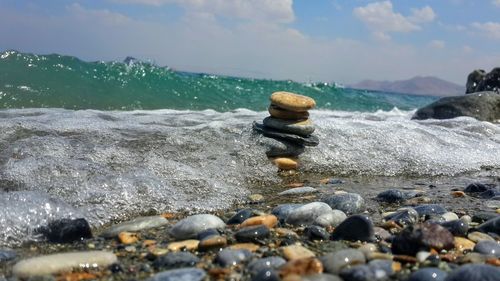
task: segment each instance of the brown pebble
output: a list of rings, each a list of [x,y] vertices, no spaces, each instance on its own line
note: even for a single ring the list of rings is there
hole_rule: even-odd
[[[454,244],[456,249],[463,252],[464,251],[470,251],[474,249],[475,243],[472,241],[468,239],[461,237],[454,237]]]
[[[384,228],[382,229],[391,230],[393,229],[400,230],[404,228],[398,224],[394,221],[386,221],[388,222],[384,222],[380,227]]]
[[[187,250],[194,250],[198,249],[199,241],[200,240],[189,239],[191,240],[187,240],[175,242],[168,244],[167,249],[171,251],[179,251],[184,249]]]
[[[484,261],[488,264],[490,264],[496,266],[500,266],[500,259],[496,258],[489,258]]]
[[[467,238],[474,242],[485,241],[496,241],[492,237],[485,233],[479,232],[475,231],[477,232],[472,232],[467,235]]]
[[[261,216],[257,216],[246,219],[241,225],[241,227],[251,226],[258,225],[264,225],[268,227],[269,228],[273,228],[278,222],[278,220],[276,216],[272,215],[263,215]]]
[[[306,275],[322,273],[323,271],[323,266],[320,260],[314,257],[308,257],[310,258],[305,258],[292,260],[287,263],[280,268],[280,276],[285,277],[289,275]]]
[[[292,230],[285,228],[276,228],[275,231],[279,238],[280,237],[299,237],[297,233]]]
[[[228,276],[232,273],[232,270],[229,268],[213,268],[208,271],[208,275],[213,279],[218,280],[226,280]]]
[[[291,158],[281,157],[273,159],[273,162],[279,169],[284,170],[294,170],[298,168],[298,162],[295,160]]]
[[[308,249],[300,245],[289,245],[291,246],[286,246],[282,248],[284,258],[288,260],[303,259],[301,258],[315,257],[314,253]]]
[[[287,110],[273,104],[272,104],[268,107],[268,111],[271,116],[276,118],[288,120],[303,120],[308,119],[309,115],[308,111],[302,112],[296,112]]]
[[[270,96],[271,103],[283,109],[295,112],[304,112],[309,110],[315,107],[316,103],[312,98],[305,96],[283,91],[275,92]]]
[[[392,268],[394,272],[398,272],[402,270],[402,264],[398,262],[393,262],[392,264]]]
[[[420,196],[422,197],[416,197],[406,200],[405,203],[406,205],[413,206],[422,204],[431,203],[432,201],[432,199],[428,197],[424,196]]]
[[[406,263],[416,263],[417,261],[417,259],[415,257],[406,255],[394,255],[393,258],[394,262],[395,261]]]
[[[152,246],[155,246],[157,242],[156,240],[152,240],[148,239],[149,240],[144,240],[142,244],[142,247],[148,247],[148,248]]]
[[[251,251],[249,252],[254,252],[258,250],[260,247],[259,245],[252,243],[240,243],[232,245],[228,248],[235,250],[245,249]]]
[[[200,241],[198,248],[201,250],[206,250],[224,248],[227,244],[227,240],[224,236],[214,235]]]
[[[291,184],[287,184],[286,187],[290,188],[294,188],[303,187],[304,185],[304,183],[289,183]]]
[[[56,281],[76,281],[85,280],[98,279],[102,274],[93,273],[83,272],[72,272],[68,273],[65,273],[57,277]]]
[[[138,235],[136,233],[126,232],[122,232],[118,234],[118,238],[121,243],[126,244],[131,244],[137,242],[139,239]]]
[[[465,192],[461,191],[454,191],[452,192],[451,193],[451,194],[454,198],[465,197]]]

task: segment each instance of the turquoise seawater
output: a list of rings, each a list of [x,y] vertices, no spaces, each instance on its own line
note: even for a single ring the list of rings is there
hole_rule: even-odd
[[[373,112],[379,110],[390,110],[396,107],[402,110],[411,110],[434,101],[436,97],[417,96],[365,91],[338,87],[333,83],[299,83],[292,81],[282,81],[242,78],[181,72],[132,59],[124,62],[86,62],[74,57],[54,54],[48,55],[39,55],[8,51],[0,53],[0,108],[54,108],[77,109],[113,110],[160,109],[195,110],[212,109],[221,112],[242,108],[258,111],[266,110],[269,103],[268,98],[272,92],[280,90],[289,91],[309,96],[315,99],[319,109],[350,111]]]

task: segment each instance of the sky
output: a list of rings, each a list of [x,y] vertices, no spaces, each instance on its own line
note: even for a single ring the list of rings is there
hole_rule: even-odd
[[[270,79],[291,79],[297,81],[318,81],[351,84],[365,79],[384,80],[397,80],[430,75],[464,85],[468,74],[474,69],[480,68],[488,71],[500,64],[500,0],[403,0],[381,1],[355,0],[65,0],[38,1],[31,0],[0,0],[0,51],[11,50],[40,54],[55,53],[74,56],[87,61],[120,61],[129,56],[149,61],[178,70]]]

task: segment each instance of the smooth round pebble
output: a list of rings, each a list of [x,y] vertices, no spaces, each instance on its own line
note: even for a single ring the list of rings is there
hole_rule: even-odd
[[[275,92],[271,95],[270,99],[272,104],[276,105],[284,109],[296,112],[302,112],[307,111],[315,107],[316,103],[312,98],[305,96],[283,91],[278,91],[280,92]]]
[[[302,204],[281,204],[283,205],[279,205],[272,209],[271,213],[276,216],[277,216],[280,221],[280,222],[284,222],[285,220],[292,211],[304,205]]]
[[[484,241],[479,241],[475,246],[473,250],[475,252],[481,253],[482,254],[496,256],[494,257],[500,258],[500,243],[495,241],[486,241],[482,240]]]
[[[359,194],[355,193],[344,193],[340,194],[336,194],[325,198],[322,201],[326,203],[333,209],[341,210],[348,215],[352,214],[356,214],[364,211],[365,206],[365,202],[363,198]]]
[[[255,226],[245,227],[236,232],[234,236],[238,242],[257,242],[262,239],[269,237],[270,233],[270,232],[269,228],[263,225],[259,225]]]
[[[418,221],[419,217],[418,213],[414,209],[410,207],[405,208],[397,211],[384,217],[385,221],[393,221],[401,225],[407,225],[414,224]]]
[[[292,210],[290,212],[285,220],[286,223],[293,225],[307,225],[312,224],[317,217],[323,214],[332,210],[328,204],[321,202],[313,202],[299,207]]]
[[[219,217],[209,214],[198,214],[183,219],[175,224],[170,230],[170,234],[177,239],[183,239],[196,238],[199,233],[208,229],[215,228],[225,228],[225,224]]]
[[[446,281],[500,281],[500,268],[491,265],[477,264],[466,264],[468,265],[463,265],[449,273],[445,280]]]
[[[328,240],[330,235],[324,228],[314,225],[310,225],[312,226],[307,226],[304,230],[304,234],[308,239],[312,241],[317,240]]]
[[[247,265],[246,270],[252,275],[256,275],[260,272],[264,270],[278,269],[278,268],[286,263],[286,260],[281,257],[277,256],[270,256],[272,257],[268,257],[255,260],[251,262]]]
[[[500,235],[500,216],[498,216],[485,222],[477,227],[478,230],[485,233],[493,233],[497,235]]]
[[[189,252],[171,252],[157,258],[153,263],[153,267],[158,270],[163,270],[195,266],[201,260],[197,256]]]
[[[446,279],[447,273],[437,268],[429,267],[425,268],[422,268],[412,273],[407,281],[442,281]]]
[[[253,216],[254,213],[252,209],[244,209],[239,211],[235,214],[235,215],[230,218],[227,222],[228,225],[240,224],[247,219]]]
[[[420,193],[416,191],[401,190],[399,189],[389,189],[378,194],[376,197],[377,200],[382,202],[391,203],[397,203],[415,197]]]
[[[336,227],[341,223],[347,218],[346,214],[343,211],[339,210],[332,210],[328,212],[320,215],[315,219],[313,224],[318,225],[324,227],[330,227],[328,226]]]
[[[301,194],[314,193],[319,191],[315,188],[307,186],[304,187],[292,188],[279,193],[277,194],[281,196],[288,195],[294,195]]]
[[[467,233],[469,229],[469,224],[460,219],[449,221],[440,224],[447,229],[455,236],[465,236]]]
[[[365,255],[361,251],[353,249],[344,249],[346,250],[341,250],[327,254],[321,257],[320,258],[324,266],[325,272],[329,273],[338,274],[341,270],[343,268],[348,265],[359,264],[363,264],[366,262]]]
[[[182,268],[178,269],[170,270],[159,273],[145,280],[149,281],[199,281],[203,280],[206,276],[206,272],[204,270],[197,268]]]
[[[436,204],[425,204],[414,207],[414,208],[417,212],[420,217],[425,216],[436,215],[440,215],[446,213],[447,211],[445,208],[440,205]]]
[[[231,249],[224,249],[218,253],[215,259],[215,262],[224,267],[233,266],[245,261],[251,258],[252,257],[252,253],[248,250],[244,249],[235,250]]]
[[[349,217],[345,220],[339,225],[335,228],[331,236],[331,240],[365,241],[370,241],[374,240],[374,227],[372,222],[370,218],[364,215],[354,215]]]

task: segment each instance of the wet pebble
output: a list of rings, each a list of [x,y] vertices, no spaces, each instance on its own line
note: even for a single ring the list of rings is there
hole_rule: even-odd
[[[401,225],[405,225],[414,224],[418,221],[419,217],[419,216],[416,210],[410,207],[409,207],[402,209],[395,212],[384,217],[385,221],[393,221]]]
[[[445,208],[440,205],[436,204],[425,204],[414,207],[414,208],[417,212],[420,217],[427,216],[435,215],[439,215],[443,214],[447,212]]]
[[[307,226],[304,230],[304,235],[310,240],[328,240],[330,235],[324,228],[317,226],[313,225],[311,226]]]
[[[245,249],[234,250],[232,249],[224,249],[218,253],[215,259],[215,262],[220,265],[224,267],[233,266],[243,262],[246,261],[252,257],[252,253],[249,251]]]
[[[490,185],[486,185],[478,182],[476,182],[468,185],[464,190],[464,192],[469,193],[480,193],[486,191],[494,186]]]
[[[234,236],[238,242],[258,242],[258,241],[263,239],[269,237],[270,233],[269,228],[263,225],[259,225],[255,226],[245,227],[236,232]]]
[[[339,275],[345,281],[358,281],[387,280],[394,273],[392,266],[392,260],[374,260],[365,265],[359,265],[348,268],[341,270]]]
[[[314,193],[319,191],[317,189],[312,187],[307,186],[305,187],[301,187],[289,189],[279,193],[277,194],[282,196],[286,195],[294,195],[301,194]]]
[[[475,246],[473,250],[475,252],[477,252],[486,255],[491,255],[500,258],[500,243],[496,241],[479,241]]]
[[[280,274],[285,280],[287,276],[296,275],[300,275],[298,276],[306,275],[322,273],[323,271],[323,266],[320,260],[314,257],[307,257],[309,258],[296,259],[288,262],[279,269]]]
[[[275,270],[277,269],[286,263],[286,260],[281,257],[277,256],[270,256],[272,257],[268,257],[255,260],[251,262],[247,265],[246,270],[253,276],[257,275],[260,272],[266,270]]]
[[[216,216],[209,214],[199,214],[197,215],[190,216],[178,222],[172,227],[170,231],[171,235],[178,239],[184,239],[195,238],[199,233],[208,229],[215,228],[225,228],[225,223],[221,219]]]
[[[84,239],[92,238],[92,234],[90,226],[86,219],[82,218],[76,219],[63,219],[52,221],[45,227],[41,227],[38,231],[46,237],[49,242],[58,243],[70,243],[76,241],[80,241]]]
[[[447,229],[455,236],[466,236],[467,233],[469,229],[469,224],[460,219],[456,220],[448,221],[440,224]]]
[[[412,273],[407,281],[442,281],[446,279],[447,273],[443,271],[440,269],[432,267],[427,267],[429,268],[422,268]]]
[[[182,280],[191,281],[199,281],[203,280],[206,276],[206,272],[204,270],[197,268],[179,268],[181,269],[167,270],[159,273],[145,280],[150,281],[178,281]]]
[[[414,191],[395,189],[389,189],[378,194],[376,197],[377,200],[382,202],[391,203],[396,203],[404,201],[411,198],[415,197],[421,193]]]
[[[314,257],[315,255],[313,252],[306,248],[300,245],[291,245],[282,248],[284,258],[288,260],[302,259],[303,258]]]
[[[236,214],[230,218],[227,222],[228,225],[240,224],[244,221],[253,216],[253,210],[251,209],[244,209],[239,211]]]
[[[342,211],[348,215],[351,214],[356,214],[364,211],[365,207],[365,202],[363,198],[359,194],[355,193],[342,193],[340,194],[336,194],[323,199],[322,201],[326,203],[333,209],[337,209]]]
[[[23,278],[42,275],[48,275],[64,271],[69,271],[75,268],[79,268],[83,264],[87,264],[95,266],[104,267],[104,268],[112,264],[117,262],[117,258],[114,253],[103,251],[90,251],[86,252],[72,252],[41,256],[22,260],[15,264],[12,271],[14,275]]]
[[[328,204],[321,202],[311,202],[313,203],[306,204],[297,208],[293,209],[288,215],[285,220],[286,223],[294,225],[308,225],[313,223],[316,218],[322,214],[329,212],[332,210]]]
[[[494,188],[487,190],[479,194],[479,197],[485,199],[489,199],[493,198],[497,196],[500,196],[500,189]]]
[[[475,231],[470,233],[467,236],[468,239],[477,243],[477,242],[485,240],[488,241],[495,241],[492,237],[487,234],[480,232]]]
[[[241,227],[251,226],[258,225],[264,225],[270,228],[273,228],[278,222],[278,220],[276,216],[272,215],[260,215],[262,216],[257,216],[249,218],[242,223],[241,222]]]
[[[321,257],[320,258],[324,266],[325,272],[329,273],[338,274],[345,266],[359,264],[364,264],[366,261],[364,254],[361,251],[353,249],[344,249],[346,250],[341,250],[327,254]]]
[[[409,226],[402,230],[392,241],[392,250],[393,254],[398,254],[414,256],[418,251],[434,249],[438,250],[445,249],[450,249],[454,247],[454,237],[447,229],[438,224],[425,222],[421,224]]]
[[[172,252],[162,256],[158,257],[153,263],[153,267],[158,270],[162,270],[178,268],[195,266],[201,260],[197,256],[189,252]]]
[[[500,216],[498,216],[485,222],[477,227],[478,230],[485,233],[493,233],[497,235],[500,235]]]
[[[149,216],[145,217],[139,217],[129,221],[114,225],[108,228],[99,235],[106,238],[112,238],[118,236],[119,233],[124,232],[134,232],[146,229],[154,228],[162,226],[168,224],[168,220],[162,216]]]
[[[303,204],[281,204],[283,205],[279,205],[272,209],[271,213],[276,216],[277,216],[280,222],[284,222],[285,220],[292,211],[300,207],[301,206],[303,206]]]
[[[330,211],[320,215],[315,219],[313,224],[318,225],[324,227],[330,227],[328,226],[336,227],[341,223],[347,218],[346,214],[340,210],[332,210]]]
[[[500,268],[493,266],[489,265],[477,264],[467,264],[469,265],[464,265],[454,270],[446,277],[445,281],[500,281]]]
[[[0,249],[0,262],[4,262],[6,261],[13,260],[15,257],[16,259],[17,254],[14,250],[8,249]]]
[[[281,279],[277,271],[276,271],[272,269],[267,270],[268,269],[257,272],[255,275],[252,276],[251,280],[254,281],[280,281]]]
[[[472,221],[475,222],[482,223],[489,220],[499,217],[499,214],[489,211],[480,211],[473,214]]]
[[[205,238],[199,242],[198,249],[202,251],[205,251],[213,249],[217,250],[223,248],[227,245],[227,240],[224,236],[216,235],[212,235]]]
[[[368,216],[362,215],[354,215],[349,217],[345,220],[337,227],[336,227],[331,236],[331,240],[365,241],[370,241],[374,239],[374,229],[373,224],[371,220]]]

